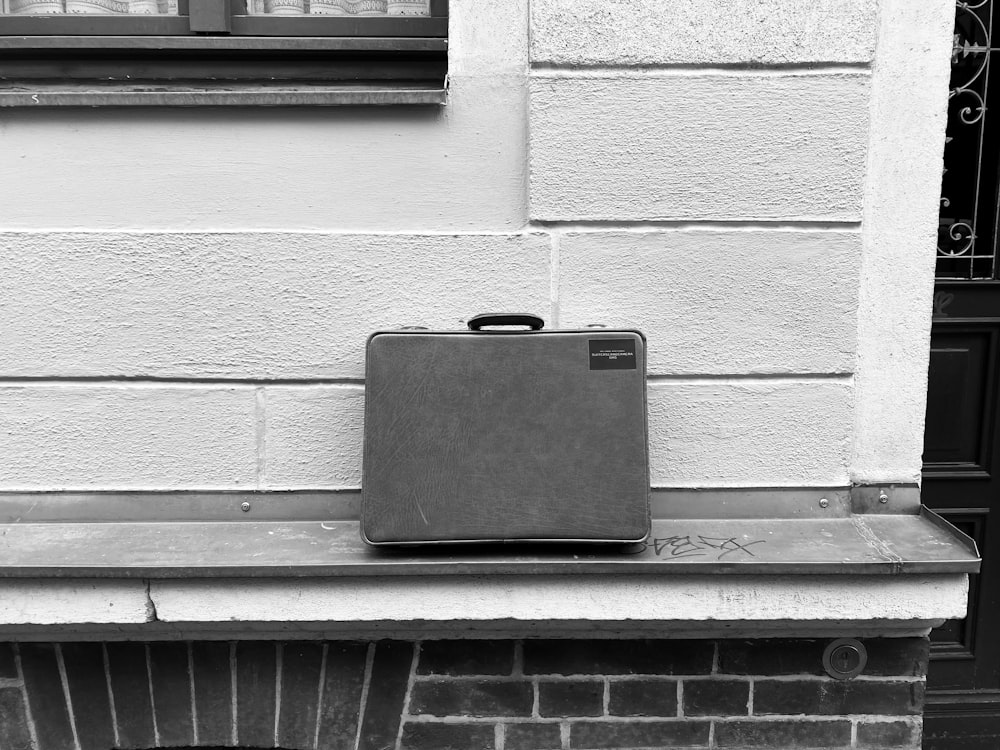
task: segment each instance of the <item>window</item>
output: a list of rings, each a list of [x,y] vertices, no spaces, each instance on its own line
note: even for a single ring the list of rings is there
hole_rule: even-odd
[[[443,102],[447,44],[448,0],[0,0],[0,106],[93,105],[105,104],[214,105],[430,104]]]

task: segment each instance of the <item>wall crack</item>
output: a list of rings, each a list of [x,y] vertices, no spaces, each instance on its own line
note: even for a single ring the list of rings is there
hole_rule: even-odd
[[[157,622],[159,621],[157,609],[156,605],[151,595],[151,580],[147,579],[145,583],[146,609],[146,622]]]

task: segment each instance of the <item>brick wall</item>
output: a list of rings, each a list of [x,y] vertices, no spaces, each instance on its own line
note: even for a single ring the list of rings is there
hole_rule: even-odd
[[[628,748],[918,748],[927,656],[927,639],[868,639],[869,666],[855,679],[838,681],[826,676],[821,662],[826,640],[670,640],[385,641],[199,642],[18,644],[0,646],[0,748],[43,750],[223,746],[377,750],[588,750]]]

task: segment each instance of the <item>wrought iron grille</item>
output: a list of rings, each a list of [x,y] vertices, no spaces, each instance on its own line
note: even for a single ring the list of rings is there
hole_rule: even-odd
[[[956,5],[956,19],[954,36],[947,133],[944,162],[937,259],[937,277],[953,279],[997,279],[997,192],[1000,149],[997,118],[988,116],[989,104],[996,81],[990,79],[991,56],[997,49],[992,44],[994,0],[959,0]]]

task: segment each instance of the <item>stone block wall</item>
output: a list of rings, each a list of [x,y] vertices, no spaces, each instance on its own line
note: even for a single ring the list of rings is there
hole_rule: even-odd
[[[0,449],[0,491],[358,489],[365,338],[373,330],[411,325],[455,330],[480,311],[526,310],[542,315],[550,328],[600,323],[640,328],[649,336],[652,481],[656,487],[818,487],[918,481],[937,201],[953,10],[952,0],[686,1],[605,0],[452,0],[449,45],[449,102],[444,108],[330,108],[322,110],[17,110],[6,113],[0,137],[0,169],[19,176],[0,185]]]
[[[869,664],[860,676],[838,682],[825,674],[821,657],[828,640],[614,640],[310,641],[30,643],[0,645],[0,746],[20,750],[96,750],[183,747],[283,748],[287,750],[615,750],[627,748],[918,748],[927,656],[926,638],[868,639]]]

